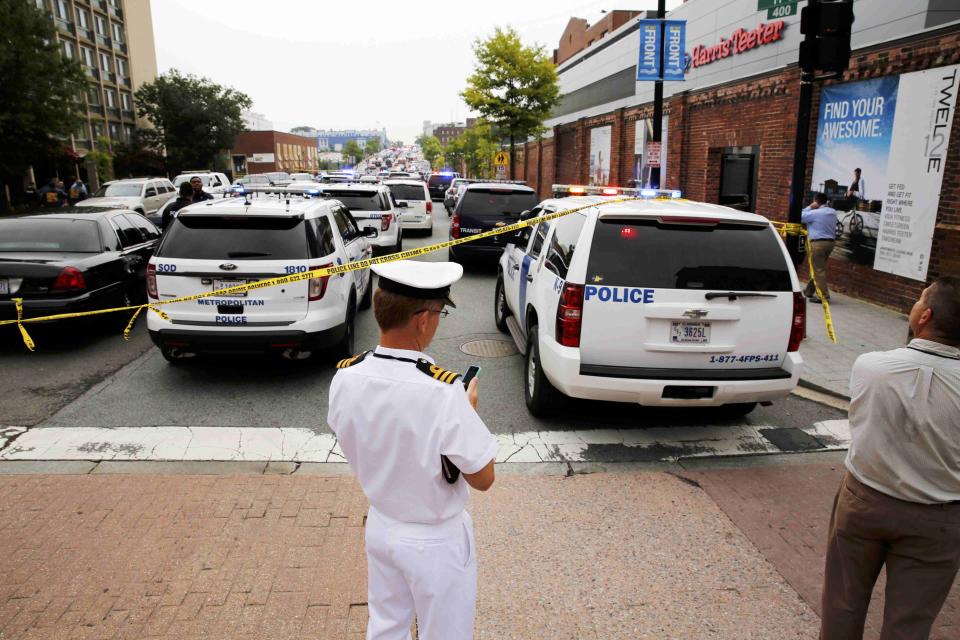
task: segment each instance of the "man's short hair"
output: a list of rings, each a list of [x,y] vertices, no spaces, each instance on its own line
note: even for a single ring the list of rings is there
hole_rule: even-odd
[[[192,196],[193,188],[190,182],[182,182],[179,188],[179,197],[188,197]]]
[[[826,203],[827,199],[825,193],[821,192],[817,192],[814,196],[814,201],[818,203],[822,204]]]
[[[859,167],[854,169],[855,172],[860,173],[861,171],[861,169]]]
[[[203,182],[201,177],[196,175],[190,177],[188,181],[192,183],[194,180],[198,180],[202,183]]]
[[[954,276],[946,276],[938,279],[931,286],[927,296],[927,304],[933,313],[933,324],[937,333],[954,345],[960,345],[960,277]]]
[[[378,288],[374,294],[374,316],[381,330],[388,331],[405,326],[417,312],[434,307],[442,301],[436,300],[426,300],[405,296]]]

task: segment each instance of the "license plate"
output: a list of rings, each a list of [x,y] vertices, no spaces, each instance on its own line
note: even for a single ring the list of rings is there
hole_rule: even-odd
[[[711,322],[671,322],[671,342],[675,343],[696,344],[705,344],[710,342]]]
[[[5,294],[9,294],[10,292],[9,283],[8,279],[4,278],[0,278],[0,295]]]
[[[248,280],[233,280],[213,279],[213,291],[217,291],[248,283],[254,281]],[[224,297],[246,297],[248,292],[240,292],[238,293],[223,294]]]

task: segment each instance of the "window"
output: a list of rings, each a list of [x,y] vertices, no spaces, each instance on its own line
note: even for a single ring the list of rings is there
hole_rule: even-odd
[[[110,122],[109,125],[109,134],[111,139],[115,141],[121,140],[120,133],[120,128],[118,124]]]
[[[563,279],[566,279],[569,266],[573,256],[575,248],[586,219],[582,214],[573,214],[557,221],[545,259],[544,265]]]
[[[56,12],[58,18],[69,21],[70,19],[70,11],[69,4],[64,0],[57,0],[55,4]]]
[[[76,10],[77,22],[80,27],[84,29],[89,29],[89,17],[86,10],[78,7]]]
[[[121,43],[124,41],[123,34],[123,28],[121,24],[115,23],[111,23],[113,37],[116,42]]]
[[[124,215],[120,214],[111,218],[111,222],[114,227],[119,238],[122,248],[127,248],[141,243],[145,240],[138,228]]]
[[[176,217],[167,230],[165,239],[156,255],[167,258],[187,258],[197,260],[219,260],[308,259],[309,253],[304,220],[295,217],[259,216],[241,217],[197,216],[181,215]]]
[[[311,233],[310,243],[312,252],[312,257],[319,258],[335,253],[336,249],[333,239],[333,230],[328,218],[326,215],[309,221]]]
[[[101,186],[93,195],[93,197],[140,197],[144,183],[128,183],[117,183]]]
[[[667,224],[652,220],[615,220],[601,219],[596,226],[588,264],[587,281],[596,276],[602,276],[604,285],[615,286],[642,286],[651,288],[738,291],[791,291],[789,269],[774,231],[770,227],[723,222],[715,224]]]
[[[429,200],[429,195],[425,188],[422,184],[415,185],[401,184],[388,185],[392,195],[396,200],[411,201],[420,201]]]
[[[364,211],[386,211],[390,209],[389,205],[384,199],[379,191],[372,191],[350,190],[338,191],[324,190],[323,195],[325,197],[338,200],[351,210]]]
[[[89,105],[94,106],[101,106],[100,90],[98,86],[91,86],[88,91],[88,99]]]
[[[133,127],[129,125],[124,125],[123,129],[124,131],[125,138],[128,142],[133,140]]]
[[[349,212],[341,208],[334,209],[334,218],[342,237],[344,241],[349,241],[360,234],[356,224]]]
[[[126,60],[122,58],[117,58],[117,63],[118,73],[120,76],[127,77],[129,76],[128,69],[128,64]]]
[[[132,101],[131,94],[125,92],[121,92],[121,102],[123,110],[132,110]]]
[[[108,73],[112,71],[112,67],[110,55],[101,51],[99,54],[100,66],[101,70]]]
[[[534,238],[528,254],[534,259],[538,258],[542,249],[545,239],[550,227],[550,222],[538,224],[536,229]]]
[[[110,108],[116,108],[117,105],[116,100],[116,92],[112,89],[105,89],[104,92],[105,93],[107,106]]]
[[[101,122],[97,121],[92,123],[91,128],[92,126],[93,137],[95,141],[103,136],[103,125]]]
[[[507,215],[517,215],[536,206],[539,199],[534,191],[515,191],[509,188],[483,188],[467,190],[462,199],[460,206],[463,212],[469,212],[470,217],[477,218],[501,218]]]
[[[25,252],[73,252],[98,253],[102,247],[97,223],[91,220],[61,219],[44,217],[10,218],[0,220],[0,251]]]
[[[145,240],[154,240],[160,236],[159,230],[148,220],[143,216],[135,214],[124,214],[124,217],[135,226]]]
[[[65,40],[61,42],[62,50],[63,57],[68,60],[73,60],[75,56],[75,52],[74,45],[70,42]]]
[[[98,35],[105,37],[108,35],[106,20],[103,16],[95,15],[96,31]]]
[[[35,4],[37,8],[41,10],[45,10],[45,1],[43,0],[35,0]]]
[[[95,66],[93,53],[91,49],[84,46],[80,46],[80,55],[83,62],[87,67],[94,68]]]

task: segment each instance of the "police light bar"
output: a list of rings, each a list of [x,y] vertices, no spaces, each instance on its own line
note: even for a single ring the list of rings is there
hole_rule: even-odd
[[[571,196],[597,195],[606,196],[621,196],[651,199],[669,199],[682,198],[681,190],[638,188],[625,188],[609,186],[596,186],[556,184],[552,186],[553,197],[559,198]]]

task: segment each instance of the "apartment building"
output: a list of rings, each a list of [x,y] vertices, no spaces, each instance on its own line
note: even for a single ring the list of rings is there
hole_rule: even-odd
[[[89,82],[84,98],[86,107],[85,120],[69,141],[74,151],[81,156],[92,148],[98,138],[107,138],[111,143],[129,141],[137,127],[148,126],[146,122],[137,120],[134,91],[143,84],[154,80],[158,75],[149,0],[33,0],[37,7],[51,14],[56,28],[56,37],[63,57],[81,61]]]

